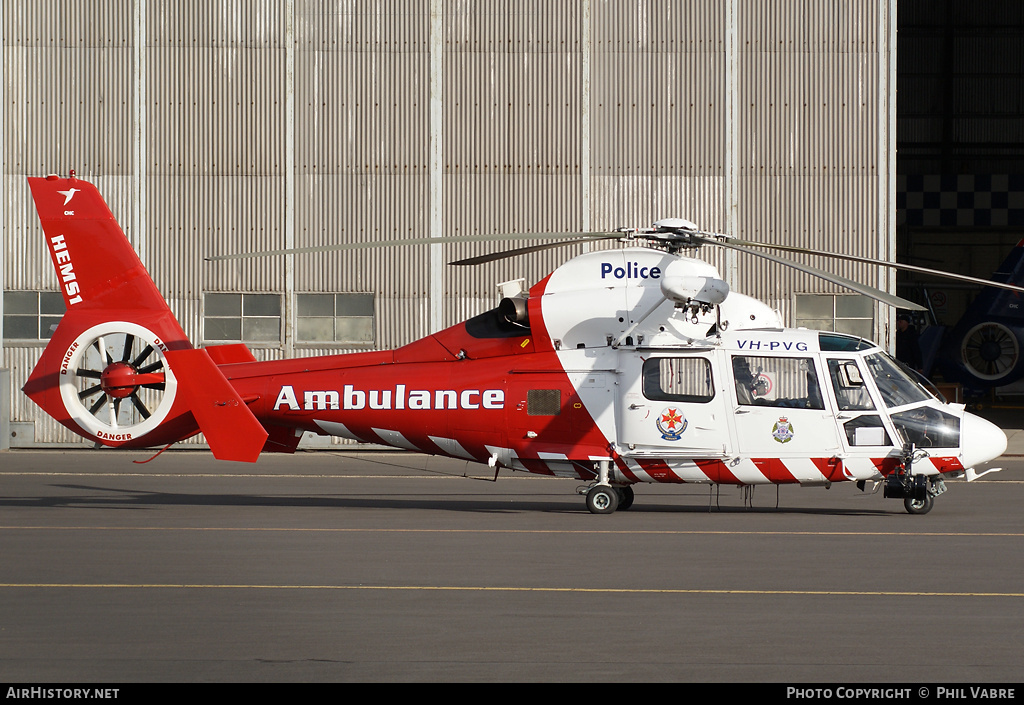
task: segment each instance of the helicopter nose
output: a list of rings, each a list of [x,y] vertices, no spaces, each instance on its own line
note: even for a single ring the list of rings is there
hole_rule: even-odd
[[[967,469],[979,464],[993,460],[1003,454],[1007,447],[1007,436],[998,426],[973,414],[965,412],[961,424],[961,441],[963,464]]]

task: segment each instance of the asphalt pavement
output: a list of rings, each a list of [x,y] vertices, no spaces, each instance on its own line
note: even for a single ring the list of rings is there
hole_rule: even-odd
[[[924,678],[920,683],[1019,681],[1022,565],[1017,559],[1024,523],[1018,508],[1024,499],[1024,409],[993,407],[976,410],[1005,430],[1009,440],[1001,471],[972,483],[955,481],[926,517],[907,515],[899,502],[843,484],[830,489],[762,488],[756,493],[696,486],[642,486],[634,508],[605,517],[590,515],[571,482],[507,472],[499,482],[483,482],[479,466],[404,453],[322,451],[261,458],[259,464],[220,463],[201,450],[173,450],[142,466],[152,454],[109,451],[9,451],[0,455],[0,681],[14,682],[619,681],[804,682],[840,679],[863,682]],[[963,645],[954,658],[925,645]],[[905,670],[890,669],[895,652]]]
[[[638,681],[911,683],[926,689],[950,683],[1020,681],[1024,566],[1018,558],[1024,529],[1024,459],[1003,459],[1004,471],[970,483],[954,480],[927,516],[909,515],[899,502],[845,483],[826,488],[714,488],[690,485],[639,486],[633,508],[604,516],[589,514],[572,481],[504,472],[497,482],[478,481],[480,466],[405,453],[310,452],[261,458],[257,464],[218,462],[207,452],[172,450],[143,465],[150,454],[113,451],[11,451],[0,458],[0,682],[81,684],[407,681],[570,682]]]

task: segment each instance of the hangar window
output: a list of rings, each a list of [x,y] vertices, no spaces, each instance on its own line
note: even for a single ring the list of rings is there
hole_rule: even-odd
[[[371,293],[311,293],[296,295],[297,317],[297,341],[301,343],[339,343],[368,344],[374,342],[375,314],[375,295]]]
[[[48,340],[65,312],[64,296],[59,292],[47,291],[4,291],[3,302],[3,336],[5,340],[24,340],[29,341]]]
[[[282,300],[279,294],[208,293],[204,295],[203,337],[206,342],[281,343]]]
[[[797,294],[795,298],[794,326],[816,330],[843,333],[869,339],[873,338],[874,306],[870,298],[857,294]]]

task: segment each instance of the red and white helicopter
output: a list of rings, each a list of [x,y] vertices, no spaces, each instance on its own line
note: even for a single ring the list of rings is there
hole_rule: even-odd
[[[650,230],[611,234],[629,246],[577,255],[530,289],[507,283],[498,308],[394,350],[261,362],[241,343],[194,349],[95,187],[72,176],[28,179],[68,309],[23,389],[27,395],[58,422],[97,444],[125,448],[159,448],[202,432],[217,459],[255,461],[262,452],[293,452],[306,431],[484,463],[492,467],[580,479],[590,512],[609,513],[631,506],[636,482],[824,486],[839,482],[885,482],[885,497],[902,498],[909,513],[927,513],[949,476],[979,477],[973,467],[1002,455],[1008,441],[998,426],[937,399],[875,343],[847,335],[783,327],[778,313],[753,298],[732,292],[712,265],[677,253],[707,243],[736,248],[757,244],[701,232],[687,220],[662,221]],[[916,304],[772,255],[754,253],[828,278],[896,306],[914,308]]]

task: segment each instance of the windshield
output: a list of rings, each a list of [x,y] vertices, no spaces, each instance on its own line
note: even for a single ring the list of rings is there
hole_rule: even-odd
[[[905,440],[913,443],[916,447],[923,448],[939,447],[944,448],[958,448],[960,441],[960,421],[957,417],[930,407],[925,406],[898,413],[892,414],[891,418],[897,430]]]
[[[884,353],[876,353],[867,356],[866,361],[870,372],[887,407],[891,408],[928,400],[933,398],[909,376],[904,372],[894,360]]]

